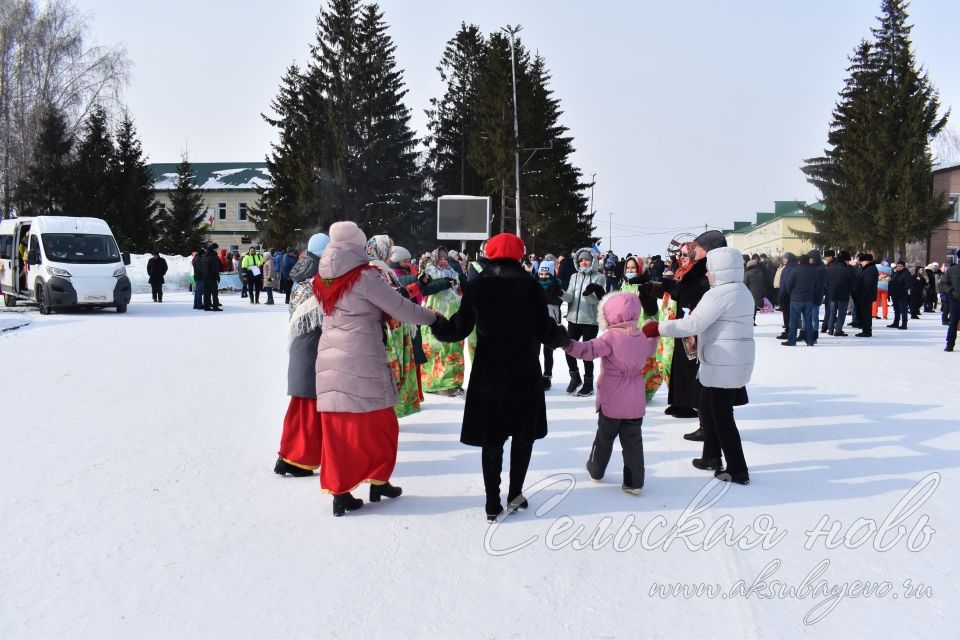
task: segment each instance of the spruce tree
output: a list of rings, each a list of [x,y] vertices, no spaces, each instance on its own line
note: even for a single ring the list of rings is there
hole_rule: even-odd
[[[70,176],[74,138],[68,133],[64,116],[54,106],[48,106],[44,111],[41,121],[40,131],[34,149],[33,160],[25,179],[19,181],[15,193],[14,199],[19,216],[38,215],[64,215],[73,198]]]
[[[118,127],[116,135],[116,153],[112,176],[113,192],[110,223],[119,244],[125,250],[138,253],[145,253],[153,250],[158,234],[156,215],[157,204],[154,198],[154,183],[152,173],[148,167],[134,124],[128,113],[125,113]]]
[[[515,207],[507,204],[511,185],[515,183],[514,156],[518,143],[514,134],[513,119],[513,100],[510,44],[508,39],[500,33],[495,32],[489,37],[479,78],[479,87],[475,109],[475,127],[470,131],[468,158],[481,180],[483,195],[493,196],[494,219],[499,221],[494,227],[501,232],[510,230],[511,226],[507,221]],[[521,70],[524,58],[521,44],[517,42],[517,56],[518,76],[522,76]],[[518,102],[523,103],[518,96]]]
[[[526,76],[529,83],[525,112],[527,116],[521,130],[521,138],[530,151],[521,160],[524,165],[522,175],[522,234],[533,250],[544,252],[571,249],[590,244],[593,225],[592,214],[587,212],[586,184],[582,182],[582,173],[571,162],[570,157],[574,150],[572,137],[568,135],[568,128],[560,123],[560,105],[549,86],[550,76],[543,57],[536,55]]]
[[[160,231],[159,248],[163,253],[185,255],[206,239],[206,231],[204,201],[196,182],[192,167],[185,154],[177,167],[177,176],[174,188],[169,194],[170,203],[165,212],[159,219]]]
[[[277,96],[270,105],[276,117],[262,116],[265,121],[279,130],[279,142],[271,144],[271,152],[266,159],[268,170],[271,176],[271,184],[267,187],[256,187],[260,198],[250,214],[265,241],[276,246],[295,246],[300,239],[295,229],[307,230],[325,225],[320,221],[322,213],[314,196],[314,168],[317,164],[315,149],[311,142],[313,133],[305,110],[304,79],[295,63],[288,68]]]
[[[430,195],[435,199],[445,195],[486,195],[479,176],[467,157],[470,136],[475,130],[475,106],[479,89],[479,78],[486,46],[485,39],[477,26],[462,23],[460,29],[454,37],[449,40],[437,69],[446,87],[443,98],[431,98],[431,108],[427,111],[429,136],[424,140],[428,147],[426,169]]]
[[[70,165],[69,180],[71,188],[71,196],[67,209],[70,214],[105,219],[113,228],[115,224],[113,200],[115,190],[114,182],[116,151],[109,129],[106,111],[98,106],[91,113],[84,124],[83,135],[77,146],[75,161]]]
[[[347,182],[358,213],[357,222],[370,233],[388,233],[397,243],[410,244],[424,227],[424,221],[416,213],[422,192],[420,173],[416,163],[416,139],[410,125],[410,111],[402,102],[406,94],[401,71],[397,69],[394,52],[396,47],[389,35],[382,14],[376,5],[366,5],[361,9],[358,21],[356,59],[352,75],[354,88],[351,93],[356,97],[353,108],[356,118],[351,127],[350,153],[347,162]]]
[[[926,75],[918,72],[910,43],[905,0],[883,0],[880,26],[872,30],[874,40],[862,42],[851,60],[849,75],[834,113],[828,137],[829,148],[823,156],[806,160],[802,169],[821,192],[825,209],[821,212],[810,210],[818,232],[812,234],[799,234],[824,245],[863,248],[903,255],[908,241],[925,239],[932,230],[948,219],[950,213],[941,196],[933,194],[930,143],[946,124],[948,114],[940,117],[937,93]]]

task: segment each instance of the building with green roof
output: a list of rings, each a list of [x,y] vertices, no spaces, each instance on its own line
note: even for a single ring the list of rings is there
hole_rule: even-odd
[[[797,232],[811,232],[815,230],[813,223],[805,209],[812,208],[822,210],[822,202],[809,205],[803,201],[792,200],[788,201],[775,201],[773,211],[755,213],[755,221],[735,221],[733,229],[723,230],[729,246],[736,248],[745,254],[765,254],[771,257],[780,256],[787,252],[796,254],[805,253],[814,248],[812,241],[800,238]]]

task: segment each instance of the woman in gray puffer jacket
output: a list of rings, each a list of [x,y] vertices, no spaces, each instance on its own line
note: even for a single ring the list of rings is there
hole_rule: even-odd
[[[693,466],[703,470],[713,470],[718,479],[744,484],[750,482],[739,433],[733,416],[733,405],[737,391],[749,382],[754,365],[755,353],[753,321],[754,298],[743,282],[743,260],[739,251],[731,247],[720,247],[707,252],[707,272],[711,287],[691,314],[681,319],[664,321],[658,327],[659,335],[678,337],[697,336],[697,356],[700,362],[698,377],[703,387],[700,397],[699,414],[704,433],[702,457],[692,460]],[[726,469],[721,469],[721,451],[726,460]]]
[[[562,300],[568,304],[566,318],[568,322],[567,332],[571,340],[579,340],[588,341],[596,338],[599,332],[598,309],[600,301],[605,294],[606,278],[599,273],[597,258],[590,248],[581,248],[575,253],[573,258],[577,271],[571,277],[566,290],[561,296]],[[593,360],[584,360],[584,376],[581,381],[576,358],[565,355],[571,379],[565,393],[586,397],[593,394]]]
[[[322,437],[321,423],[316,404],[315,365],[317,350],[322,328],[322,310],[313,293],[311,281],[317,274],[320,257],[330,240],[326,234],[318,233],[310,238],[307,249],[290,272],[290,278],[295,288],[291,296],[289,322],[288,393],[290,400],[284,420],[280,448],[274,470],[278,475],[309,476],[320,466]]]

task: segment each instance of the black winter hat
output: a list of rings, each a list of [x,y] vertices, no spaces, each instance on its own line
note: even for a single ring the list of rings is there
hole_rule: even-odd
[[[708,252],[716,248],[727,246],[727,242],[723,233],[717,230],[710,230],[699,235],[694,242]]]
[[[831,249],[827,249],[826,251],[825,249],[823,256],[826,257],[835,257],[836,255],[835,251]]]
[[[837,259],[842,262],[849,262],[851,259],[851,254],[845,250],[841,250],[838,255]]]

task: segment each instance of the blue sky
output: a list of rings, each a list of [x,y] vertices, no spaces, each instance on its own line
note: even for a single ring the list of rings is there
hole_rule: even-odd
[[[522,24],[522,41],[545,57],[577,149],[574,160],[587,176],[596,172],[595,208],[598,233],[607,247],[612,212],[613,249],[620,252],[660,253],[675,232],[726,226],[772,208],[773,199],[815,199],[817,194],[798,170],[803,158],[819,154],[825,143],[830,114],[843,81],[848,55],[876,22],[881,0],[748,0],[683,2],[386,0],[382,3],[409,91],[407,99],[418,135],[425,134],[424,108],[443,88],[435,69],[445,44],[463,21],[477,24],[487,33],[507,24]],[[133,79],[125,97],[152,162],[174,162],[186,148],[192,161],[262,161],[275,132],[260,119],[276,92],[283,72],[291,62],[306,63],[320,2],[291,0],[268,3],[245,0],[170,0],[160,3],[124,3],[113,0],[77,0],[79,8],[90,15],[91,38],[100,44],[124,44],[133,63]],[[910,9],[915,53],[938,89],[945,109],[960,103],[960,1],[915,0]]]

